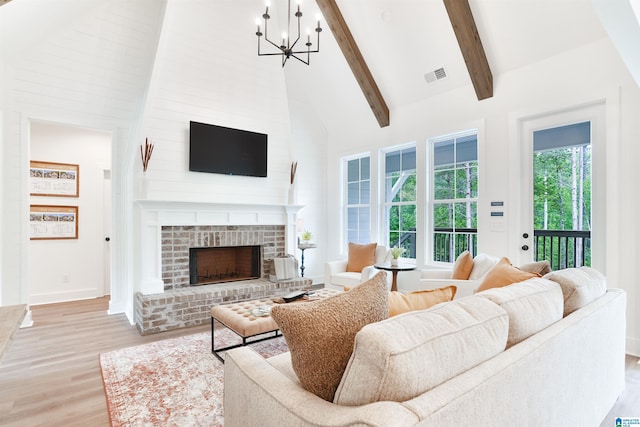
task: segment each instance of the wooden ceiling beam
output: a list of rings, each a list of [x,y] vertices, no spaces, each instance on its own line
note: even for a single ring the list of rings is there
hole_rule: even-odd
[[[335,0],[316,0],[322,14],[342,51],[344,56],[361,88],[362,91],[381,128],[390,125],[389,109],[350,31],[337,5]]]
[[[443,0],[446,9],[474,87],[478,100],[482,100],[493,96],[493,78],[472,13],[468,0]]]

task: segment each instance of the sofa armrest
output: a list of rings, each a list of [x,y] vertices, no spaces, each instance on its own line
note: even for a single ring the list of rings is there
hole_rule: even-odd
[[[243,427],[253,425],[281,427],[309,425],[318,426],[339,426],[356,425],[379,426],[403,426],[416,424],[419,420],[415,414],[400,403],[388,402],[378,402],[358,407],[339,406],[324,400],[300,387],[297,383],[273,366],[250,347],[241,347],[227,352],[225,356],[224,379],[224,419],[226,427]]]
[[[332,275],[338,273],[345,272],[347,268],[347,260],[337,260],[339,261],[334,261],[326,262],[325,265],[325,269],[328,273]]]

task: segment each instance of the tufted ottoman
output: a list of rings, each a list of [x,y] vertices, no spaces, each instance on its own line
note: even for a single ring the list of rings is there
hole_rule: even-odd
[[[275,304],[285,303],[282,298],[274,298],[260,299],[231,304],[222,305],[218,305],[211,308],[211,325],[212,353],[220,360],[224,363],[223,359],[218,353],[223,351],[268,339],[274,338],[280,335],[278,326],[269,314],[270,307]],[[214,322],[216,321],[220,323],[242,338],[242,343],[221,348],[216,349],[214,342]],[[325,298],[341,292],[330,289],[321,289],[316,291],[311,291],[308,296],[290,303],[300,303],[309,302]],[[272,335],[248,341],[248,338],[272,332]]]

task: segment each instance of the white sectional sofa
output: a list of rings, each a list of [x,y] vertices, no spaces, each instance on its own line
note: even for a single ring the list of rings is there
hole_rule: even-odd
[[[266,360],[247,346],[227,352],[225,367],[224,414],[226,426],[439,426],[556,426],[561,425],[598,426],[624,389],[626,293],[617,289],[607,289],[605,279],[595,270],[582,268],[565,270],[502,288],[493,289],[436,306],[428,310],[407,313],[365,326],[357,333],[353,352],[332,403],[301,388],[293,369],[289,352]]]

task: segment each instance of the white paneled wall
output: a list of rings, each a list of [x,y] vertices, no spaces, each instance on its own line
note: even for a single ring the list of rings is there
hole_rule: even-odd
[[[290,124],[284,73],[279,64],[256,56],[255,31],[251,21],[256,12],[249,2],[187,2],[171,1],[168,5],[144,119],[143,136],[151,139],[155,147],[142,191],[137,194],[140,199],[153,200],[229,203],[286,203],[290,158]],[[264,178],[229,176],[188,171],[189,120],[268,134],[268,176]],[[138,161],[137,169],[142,169]]]

